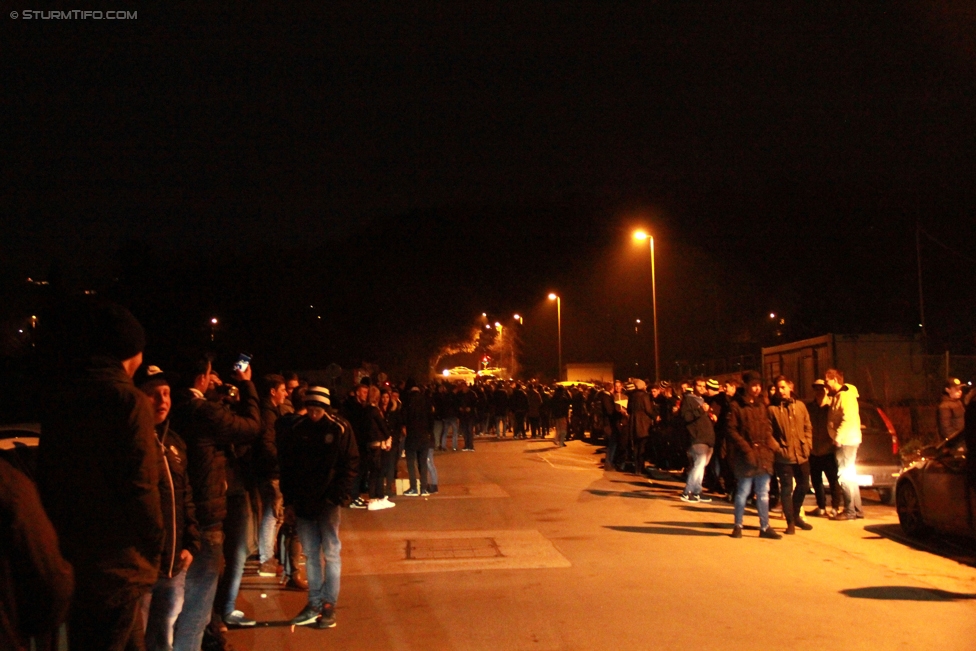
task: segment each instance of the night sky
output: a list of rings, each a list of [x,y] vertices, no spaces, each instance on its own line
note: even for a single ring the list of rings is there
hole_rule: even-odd
[[[180,348],[209,343],[209,317],[221,317],[216,343],[226,354],[247,349],[271,369],[374,363],[406,374],[441,345],[462,336],[485,310],[493,321],[520,312],[523,361],[528,373],[555,373],[555,313],[547,292],[563,295],[564,361],[614,361],[620,369],[651,368],[650,328],[633,332],[635,318],[651,323],[649,254],[630,239],[636,226],[655,233],[662,366],[752,352],[776,339],[770,311],[786,319],[779,341],[832,332],[919,332],[916,222],[921,223],[922,276],[931,351],[976,352],[976,196],[976,15],[966,2],[874,3],[601,2],[488,4],[336,3],[312,10],[141,8],[133,21],[14,20],[4,15],[0,272],[3,327],[8,329],[50,300],[53,290],[24,285],[27,277],[50,280],[62,291],[93,290],[130,306],[150,332],[149,352],[165,359]]]

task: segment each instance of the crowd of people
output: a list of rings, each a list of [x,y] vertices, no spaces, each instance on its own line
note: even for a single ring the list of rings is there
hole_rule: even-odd
[[[861,437],[857,389],[835,368],[813,384],[814,398],[806,403],[796,399],[793,381],[781,375],[767,386],[756,372],[743,373],[741,381],[697,378],[676,384],[635,379],[610,383],[539,383],[488,379],[467,383],[378,382],[366,375],[344,396],[301,380],[295,373],[265,374],[255,381],[250,363],[240,363],[223,379],[207,354],[187,358],[173,373],[143,359],[146,333],[126,309],[105,303],[87,315],[87,349],[66,364],[45,408],[37,461],[36,486],[0,460],[1,503],[14,536],[0,567],[0,640],[4,648],[46,648],[56,627],[66,619],[70,649],[230,649],[226,628],[257,625],[236,605],[246,563],[254,552],[258,574],[307,592],[307,602],[291,624],[324,628],[335,627],[341,575],[340,509],[380,511],[397,506],[391,497],[426,497],[439,491],[435,451],[473,452],[478,438],[548,439],[561,448],[574,437],[605,446],[604,469],[644,474],[652,468],[685,473],[684,502],[709,502],[708,492],[734,502],[733,538],[741,538],[747,501],[754,499],[762,538],[781,539],[768,520],[771,500],[781,503],[788,535],[813,528],[806,516],[852,520],[864,517],[854,468]],[[959,425],[957,379],[943,406],[946,429]],[[812,482],[817,506],[804,514],[803,503]],[[407,485],[398,478],[401,459],[406,467]]]

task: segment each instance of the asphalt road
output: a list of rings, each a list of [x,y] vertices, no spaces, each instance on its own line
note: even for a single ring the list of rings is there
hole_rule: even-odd
[[[745,537],[732,540],[732,506],[720,501],[692,506],[677,499],[682,485],[665,475],[651,479],[600,470],[598,449],[580,441],[558,449],[551,442],[478,440],[475,453],[437,453],[441,493],[428,499],[397,497],[398,507],[378,512],[343,510],[343,576],[335,629],[291,628],[284,623],[304,606],[305,593],[277,588],[273,580],[247,576],[237,606],[263,623],[255,628],[230,631],[231,640],[242,649],[403,649],[434,650],[747,649],[937,649],[944,651],[976,649],[976,565],[958,545],[916,548],[901,539],[894,510],[865,498],[866,519],[852,523],[811,519],[815,529],[776,541],[759,539],[756,512],[747,510]],[[782,531],[784,521],[773,516],[773,525]]]

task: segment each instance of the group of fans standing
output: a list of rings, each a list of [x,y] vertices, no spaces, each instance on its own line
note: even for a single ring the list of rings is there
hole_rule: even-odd
[[[214,370],[209,356],[188,359],[176,375],[144,362],[145,331],[128,310],[109,304],[93,308],[79,328],[87,329],[86,350],[74,352],[45,408],[37,460],[37,485],[0,460],[0,480],[14,541],[0,567],[0,643],[7,649],[45,648],[58,624],[67,619],[70,649],[230,649],[226,629],[257,624],[235,605],[248,557],[256,546],[259,573],[308,592],[307,604],[291,623],[333,628],[341,574],[339,528],[341,507],[382,510],[394,507],[393,496],[417,497],[439,492],[434,450],[474,451],[476,437],[547,438],[554,429],[557,447],[574,437],[606,444],[606,470],[686,469],[682,501],[709,502],[702,489],[726,495],[735,505],[734,539],[741,537],[746,503],[754,495],[762,538],[781,538],[769,524],[770,486],[782,505],[787,534],[812,527],[803,515],[848,519],[863,517],[854,466],[861,435],[856,389],[834,368],[814,383],[815,398],[806,403],[794,399],[794,383],[781,375],[765,390],[761,376],[747,371],[740,382],[697,378],[673,388],[667,381],[649,385],[639,379],[603,385],[501,381],[377,384],[365,376],[338,405],[327,387],[307,385],[294,375],[265,375],[255,384],[249,364],[237,366],[225,383]],[[804,514],[801,509],[812,479],[818,507]],[[405,459],[409,486],[397,488],[399,459]],[[822,476],[826,475],[831,499],[829,510]]]

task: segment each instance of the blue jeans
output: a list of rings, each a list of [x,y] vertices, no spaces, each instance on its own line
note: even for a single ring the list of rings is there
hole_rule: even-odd
[[[426,452],[427,456],[428,484],[431,486],[438,486],[438,476],[436,468],[434,464],[434,448],[428,448]]]
[[[700,495],[702,490],[702,484],[706,467],[712,455],[713,448],[706,444],[693,444],[688,450],[687,454],[692,463],[692,465],[688,472],[684,494],[687,495]]]
[[[274,557],[275,543],[278,530],[282,521],[283,513],[283,504],[278,479],[272,479],[261,482],[258,488],[261,499],[262,511],[258,540],[259,548],[259,561],[263,563]]]
[[[449,431],[452,433],[452,448],[456,450],[459,431],[459,418],[446,418],[443,422],[442,438],[441,447],[447,448],[446,444]]]
[[[752,477],[744,477],[739,479],[734,504],[735,526],[742,527],[745,505],[750,495],[754,489],[757,497],[757,509],[759,514],[761,530],[766,530],[769,526],[769,498],[770,474],[763,473]]]
[[[443,447],[441,439],[444,431],[444,420],[434,420],[432,425],[435,444],[435,447]]]
[[[838,468],[838,479],[844,498],[845,511],[859,514],[863,512],[859,487],[856,477],[856,457],[859,445],[837,447],[835,451]]]
[[[555,417],[556,441],[557,445],[563,446],[567,435],[568,421],[567,417]]]
[[[213,606],[221,616],[227,616],[234,610],[249,549],[249,527],[251,520],[250,498],[246,492],[227,494],[227,513],[223,526],[225,537],[224,549],[225,567],[218,587],[217,600]]]
[[[329,505],[314,519],[296,518],[296,529],[306,557],[306,570],[309,587],[308,605],[319,610],[327,603],[335,605],[339,594],[341,570],[341,543],[339,539],[340,510],[338,506]]]
[[[149,594],[144,596],[140,605],[142,622],[145,630],[145,642],[147,651],[172,651],[174,642],[174,627],[184,603],[184,593],[187,571],[183,570],[171,578],[159,578]]]
[[[494,426],[496,430],[496,434],[497,438],[504,438],[505,433],[506,429],[506,416],[495,416],[495,421]]]
[[[186,573],[183,607],[176,622],[173,647],[175,651],[199,651],[201,647],[205,628],[210,621],[215,598],[220,570],[223,560],[223,550],[224,534],[220,528],[203,530],[201,537],[201,548]]]

